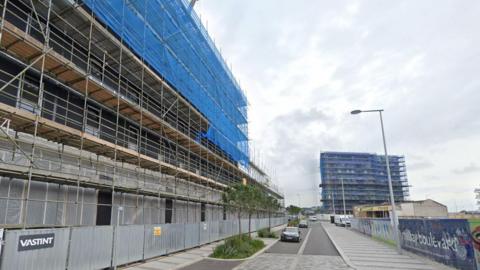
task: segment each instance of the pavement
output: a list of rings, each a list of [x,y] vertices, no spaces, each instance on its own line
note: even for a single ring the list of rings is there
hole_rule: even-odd
[[[331,239],[347,263],[354,268],[358,270],[375,270],[379,269],[398,270],[432,270],[437,269],[450,270],[451,268],[439,263],[426,259],[403,250],[401,255],[397,253],[395,247],[379,241],[348,228],[338,227],[330,223],[324,222],[322,224]]]
[[[178,269],[191,264],[202,260],[210,255],[215,247],[224,241],[219,241],[221,242],[216,242],[196,248],[192,249],[182,252],[176,253],[166,256],[159,257],[146,262],[123,267],[120,269],[137,270],[171,270]]]
[[[203,246],[163,256],[148,260],[147,262],[138,263],[121,267],[120,269],[129,270],[198,270],[231,269],[243,262],[242,260],[238,261],[229,261],[212,259],[208,258],[218,244],[219,245],[223,243],[223,241],[211,243]],[[262,239],[266,246],[272,245],[277,239]],[[278,231],[284,228],[286,226],[284,225],[271,228],[274,231]],[[252,233],[252,237],[256,235],[256,233]]]

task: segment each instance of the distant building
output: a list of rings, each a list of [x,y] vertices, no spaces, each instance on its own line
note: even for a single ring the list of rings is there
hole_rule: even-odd
[[[399,217],[429,217],[444,218],[449,216],[447,206],[440,203],[431,199],[425,199],[427,200],[411,201],[407,201],[399,203],[396,207],[397,212]],[[372,218],[386,218],[390,216],[391,209],[392,209],[390,204],[384,204],[380,205],[368,205],[354,206],[354,211],[353,213],[355,217]]]
[[[449,213],[448,212],[448,216],[449,218],[460,219],[480,219],[480,210],[478,211],[465,211],[464,209],[464,211]]]
[[[343,204],[345,200],[346,213],[351,214],[355,205],[378,204],[389,202],[389,190],[385,157],[381,155],[366,153],[340,152],[322,152],[320,156],[321,192],[322,212],[327,213],[343,213]],[[389,158],[395,201],[400,202],[407,200],[409,193],[405,162],[404,157],[391,155]]]

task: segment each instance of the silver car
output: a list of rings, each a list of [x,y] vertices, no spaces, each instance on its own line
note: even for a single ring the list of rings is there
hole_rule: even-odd
[[[300,242],[300,232],[298,228],[296,227],[286,227],[282,232],[281,237],[281,241],[291,241]]]

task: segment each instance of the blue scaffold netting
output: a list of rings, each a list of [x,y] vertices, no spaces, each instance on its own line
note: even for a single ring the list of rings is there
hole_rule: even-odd
[[[93,11],[95,15],[140,56],[200,111],[205,115],[210,124],[208,132],[203,135],[229,155],[234,160],[247,167],[249,159],[246,105],[246,97],[236,81],[195,13],[184,0],[84,0],[85,4]]]

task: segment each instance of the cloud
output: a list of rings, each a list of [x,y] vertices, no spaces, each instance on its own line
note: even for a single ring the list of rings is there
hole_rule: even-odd
[[[249,99],[249,131],[257,149],[261,149],[266,163],[275,168],[277,180],[285,190],[287,203],[296,202],[300,192],[302,205],[315,205],[318,180],[318,155],[321,150],[383,152],[378,116],[372,114],[350,115],[352,109],[383,108],[389,153],[405,155],[412,199],[423,199],[430,187],[429,197],[436,198],[453,207],[458,196],[465,198],[463,205],[473,208],[475,203],[472,191],[479,184],[475,173],[460,173],[470,162],[479,156],[480,148],[480,78],[477,73],[480,68],[480,35],[472,35],[480,23],[480,2],[472,0],[462,1],[350,1],[302,0],[296,1],[198,1],[196,9],[208,23],[210,32],[226,57]],[[448,187],[456,187],[460,176],[463,184],[453,194],[448,192]]]
[[[410,163],[408,166],[408,170],[411,171],[418,170],[422,170],[434,167],[434,164],[430,162],[426,161],[422,161],[418,162]]]
[[[462,174],[467,174],[476,173],[480,172],[480,167],[473,163],[470,163],[469,165],[462,168],[452,170],[456,174],[464,175]]]

